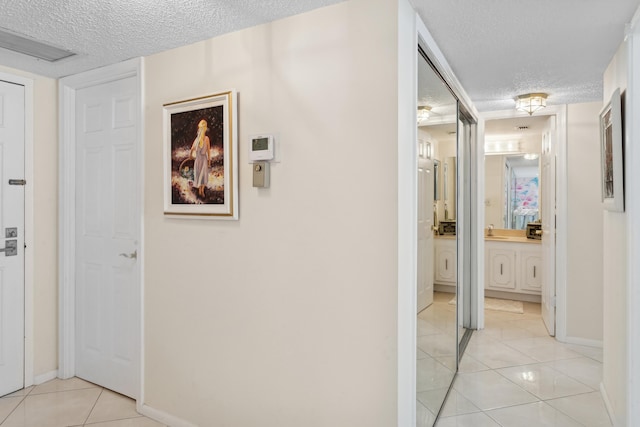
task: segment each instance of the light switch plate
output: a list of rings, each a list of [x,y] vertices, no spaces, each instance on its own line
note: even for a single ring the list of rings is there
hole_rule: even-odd
[[[270,165],[269,162],[257,162],[252,164],[253,172],[253,187],[260,188],[268,188],[269,186]]]

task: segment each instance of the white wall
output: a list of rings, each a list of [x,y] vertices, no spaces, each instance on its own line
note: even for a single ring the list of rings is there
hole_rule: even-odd
[[[1,66],[0,71],[34,80],[34,131],[34,151],[33,160],[34,182],[27,185],[33,185],[34,201],[33,211],[34,219],[34,248],[33,246],[34,264],[32,273],[34,282],[33,297],[34,320],[33,318],[34,373],[35,377],[57,370],[57,196],[58,135],[57,126],[57,81],[52,79]]]
[[[626,383],[628,379],[626,354],[628,349],[626,337],[627,331],[627,249],[627,228],[626,223],[628,214],[604,211],[603,220],[603,288],[604,348],[603,385],[617,426],[627,426],[626,412],[628,403],[627,398]],[[608,102],[613,91],[619,87],[622,93],[627,88],[627,46],[626,42],[621,45],[612,61],[604,73],[604,83],[603,98],[604,102]]]
[[[568,192],[567,208],[568,212],[567,249],[567,300],[566,332],[568,340],[588,344],[601,344],[603,337],[603,212],[601,204],[600,181],[600,163],[599,112],[602,107],[601,102],[568,105],[567,124],[567,166]]]
[[[200,426],[392,426],[397,418],[397,157],[397,3],[382,0],[354,0],[148,57],[145,63],[145,250],[145,404]],[[240,180],[240,220],[236,222],[170,219],[162,214],[162,104],[208,94],[234,87],[239,91]],[[282,142],[282,162],[272,166],[271,188],[262,191],[251,187],[251,171],[244,148],[248,134],[277,131]]]

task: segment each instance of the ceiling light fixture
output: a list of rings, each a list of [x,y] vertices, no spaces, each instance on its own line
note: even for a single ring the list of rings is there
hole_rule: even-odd
[[[516,103],[516,110],[526,112],[530,115],[539,110],[546,107],[546,100],[548,95],[544,93],[532,93],[528,94],[520,95],[515,99]]]
[[[539,155],[535,153],[527,153],[522,157],[527,160],[534,160],[538,159]]]
[[[418,106],[417,115],[417,119],[418,123],[429,118],[430,114],[431,107],[429,106]]]
[[[484,146],[484,154],[489,155],[508,154],[521,152],[521,141],[517,140],[486,140]]]

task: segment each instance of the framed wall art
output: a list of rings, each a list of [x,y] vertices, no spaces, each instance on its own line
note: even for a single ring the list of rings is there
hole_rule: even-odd
[[[164,104],[163,109],[164,141],[164,214],[168,215],[238,220],[238,203],[237,94],[233,89],[229,91],[193,99]]]
[[[620,89],[616,89],[612,95],[610,102],[604,107],[599,116],[601,148],[601,174],[602,196],[603,207],[607,210],[620,212],[624,212],[624,165],[623,146],[622,109]]]

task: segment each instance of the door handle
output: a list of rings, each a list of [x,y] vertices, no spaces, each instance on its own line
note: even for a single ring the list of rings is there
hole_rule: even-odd
[[[134,250],[134,252],[130,254],[122,253],[121,253],[118,255],[129,259],[137,259],[137,250]]]
[[[536,278],[536,266],[533,266],[533,278]]]
[[[500,269],[500,274],[503,275],[503,265],[501,262]]]
[[[4,248],[0,248],[0,252],[4,252],[6,257],[11,256],[16,256],[17,254],[17,240],[8,240],[5,242],[5,246]]]

